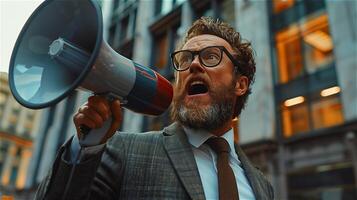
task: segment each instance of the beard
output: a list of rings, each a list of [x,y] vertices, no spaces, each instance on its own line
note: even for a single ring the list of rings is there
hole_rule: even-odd
[[[174,96],[173,103],[171,111],[171,115],[173,120],[178,122],[187,127],[195,129],[203,129],[209,131],[217,130],[230,120],[231,120],[234,112],[235,101],[234,100],[236,96],[234,92],[235,88],[235,84],[232,84],[228,86],[221,86],[212,88],[209,92],[212,102],[208,105],[204,106],[200,105],[199,100],[195,100],[188,102],[185,106],[184,99],[186,94],[185,90],[177,91],[178,94]]]

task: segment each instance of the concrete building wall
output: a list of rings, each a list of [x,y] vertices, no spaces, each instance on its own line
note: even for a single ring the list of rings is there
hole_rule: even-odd
[[[334,46],[334,51],[336,63],[336,68],[338,81],[341,88],[341,93],[343,105],[344,116],[346,121],[350,121],[357,118],[357,1],[326,1],[328,14],[330,25],[330,30],[332,34]]]
[[[255,81],[252,87],[252,93],[249,97],[247,105],[241,115],[239,128],[241,143],[247,143],[265,139],[272,139],[275,135],[275,113],[272,71],[271,53],[270,40],[268,10],[267,1],[235,1],[236,11],[236,28],[241,33],[241,37],[251,42],[252,46],[256,53],[255,57],[256,65],[256,76]]]

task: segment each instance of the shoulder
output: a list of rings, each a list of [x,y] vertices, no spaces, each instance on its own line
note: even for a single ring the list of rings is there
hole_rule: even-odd
[[[163,135],[163,131],[152,131],[148,132],[137,133],[123,132],[116,132],[111,139],[107,141],[106,147],[108,150],[115,151],[121,151],[121,153],[127,154],[143,152],[148,151],[153,147],[156,146],[160,146],[162,139]]]
[[[127,143],[144,142],[148,142],[159,139],[162,135],[162,131],[154,131],[137,133],[131,132],[119,132],[118,130],[108,142],[109,143],[120,143],[124,142]]]

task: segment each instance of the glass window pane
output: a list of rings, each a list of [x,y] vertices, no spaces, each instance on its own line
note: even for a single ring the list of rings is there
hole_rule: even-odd
[[[277,33],[276,37],[277,43],[277,48],[280,79],[280,83],[285,83],[303,74],[303,60],[301,52],[302,52],[299,34],[299,28],[296,26],[292,26],[287,29]]]
[[[304,55],[306,68],[308,73],[311,73],[327,65],[333,61],[333,45],[332,38],[329,32],[328,20],[327,15],[322,15],[309,21],[302,26],[303,36],[302,40],[304,47]]]
[[[156,52],[155,53],[155,60],[154,64],[157,68],[162,69],[166,67],[167,66],[169,45],[168,36],[166,33],[165,34],[158,36],[155,41],[154,48]]]
[[[338,95],[334,95],[334,96],[327,97],[323,97],[320,99],[316,101],[312,102],[312,116],[314,128],[315,129],[332,126],[335,125],[342,123],[343,121],[342,106]]]
[[[128,39],[129,35],[128,31],[130,30],[128,29],[129,23],[129,16],[125,18],[121,21],[121,28],[120,35],[121,41],[126,41],[124,40]]]
[[[307,18],[305,22],[292,25],[285,29],[276,33],[277,57],[279,68],[279,83],[285,83],[302,75],[305,71],[308,73],[312,73],[321,68],[326,67],[334,60],[333,53],[333,46],[332,39],[329,33],[328,21],[326,13],[317,17],[311,19]]]
[[[282,105],[282,115],[283,129],[284,135],[285,137],[289,137],[296,133],[303,132],[305,132],[309,130],[309,123],[308,108],[306,103],[302,103],[297,105],[287,107],[287,106]]]
[[[293,6],[295,2],[295,0],[273,0],[273,12],[276,14],[281,12]]]
[[[235,4],[234,0],[223,0],[221,8],[222,6],[221,16],[223,21],[230,24],[230,25],[234,27],[235,25]]]

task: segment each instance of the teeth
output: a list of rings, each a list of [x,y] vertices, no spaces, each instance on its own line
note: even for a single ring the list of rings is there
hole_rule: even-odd
[[[204,82],[202,81],[194,81],[189,85],[193,86],[191,85],[200,84],[204,84]]]

